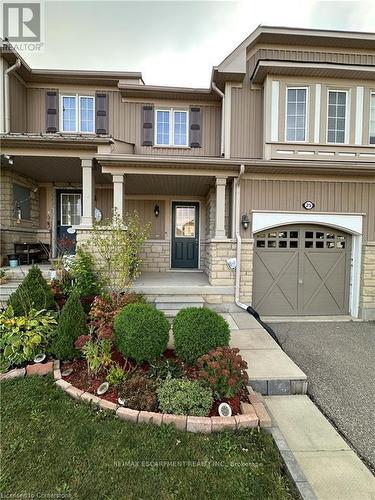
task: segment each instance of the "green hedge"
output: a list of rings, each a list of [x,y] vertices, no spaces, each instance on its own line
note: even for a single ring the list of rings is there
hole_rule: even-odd
[[[12,306],[15,316],[21,316],[26,315],[33,309],[38,311],[42,309],[51,310],[55,309],[54,295],[50,287],[37,266],[32,266],[28,273],[17,290],[10,295],[8,304]]]
[[[229,324],[217,313],[205,307],[201,308],[196,308],[192,307],[183,309],[178,313],[173,323],[173,328],[175,352],[181,359],[190,364],[194,364],[200,356],[204,355],[214,348],[226,346],[229,344],[230,334]]]
[[[167,347],[169,336],[168,334],[170,326],[168,321],[162,312],[147,304],[130,304],[123,309],[115,318],[114,325],[116,344],[121,353],[126,357],[134,359],[137,363],[148,362],[153,362],[163,354]]]

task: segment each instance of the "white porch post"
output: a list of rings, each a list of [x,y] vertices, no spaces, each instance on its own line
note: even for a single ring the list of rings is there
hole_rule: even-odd
[[[84,226],[91,227],[93,223],[94,217],[94,211],[95,187],[95,183],[93,167],[93,163],[92,159],[81,159],[82,173],[82,210],[81,225]]]
[[[113,213],[120,217],[122,219],[124,215],[124,174],[118,175],[112,175],[113,183]]]
[[[219,239],[226,238],[225,229],[225,201],[226,181],[226,177],[216,177],[216,208],[215,231],[215,239]]]

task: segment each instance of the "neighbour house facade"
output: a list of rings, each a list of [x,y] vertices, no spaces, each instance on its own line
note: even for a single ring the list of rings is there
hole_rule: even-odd
[[[87,240],[94,220],[137,210],[142,221],[151,223],[151,234],[143,249],[143,271],[164,274],[173,271],[202,271],[207,278],[205,300],[214,307],[230,309],[236,301],[253,306],[260,314],[271,316],[349,315],[356,318],[375,319],[375,34],[265,27],[260,26],[212,72],[210,89],[176,88],[145,85],[141,73],[33,70],[8,46],[2,53],[4,121],[1,138],[2,160],[1,250],[3,262],[15,251],[15,243],[45,243],[54,255],[61,238],[74,238],[78,245]],[[184,289],[185,274],[180,272],[180,287]]]

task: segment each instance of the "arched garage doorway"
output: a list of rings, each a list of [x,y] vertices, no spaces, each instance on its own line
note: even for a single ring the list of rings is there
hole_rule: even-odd
[[[325,226],[314,224],[292,224],[264,230],[254,234],[253,289],[253,306],[260,314],[277,316],[300,315],[338,315],[349,314],[350,271],[351,259],[352,238],[349,233]]]

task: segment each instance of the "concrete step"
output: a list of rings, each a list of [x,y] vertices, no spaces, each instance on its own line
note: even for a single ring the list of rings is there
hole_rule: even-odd
[[[202,296],[198,295],[189,295],[185,294],[187,295],[167,295],[157,296],[155,299],[155,303],[204,303]]]
[[[177,313],[180,310],[187,307],[203,307],[204,303],[204,299],[200,296],[196,295],[164,295],[162,296],[157,296],[154,301],[156,309],[161,310],[169,317],[174,317]]]

